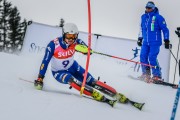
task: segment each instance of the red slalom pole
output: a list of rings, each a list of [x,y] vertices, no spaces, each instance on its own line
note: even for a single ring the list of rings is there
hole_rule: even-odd
[[[114,58],[126,61],[131,62],[138,64],[145,65],[143,66],[148,66],[152,68],[156,68],[156,66],[154,66],[147,64],[135,61],[123,58],[121,58],[119,57],[106,54],[94,51],[92,51],[93,53],[102,55]]]
[[[91,11],[90,0],[87,0],[88,8],[88,53],[86,63],[86,67],[84,75],[84,77],[80,92],[80,95],[82,95],[85,87],[87,75],[89,66],[90,56],[91,41]]]
[[[91,50],[91,53],[93,53],[105,56],[118,59],[126,61],[131,62],[138,64],[145,65],[143,66],[148,66],[152,68],[155,68],[156,70],[156,66],[153,66],[149,64],[144,63],[131,60],[128,59],[115,56],[103,53]],[[84,53],[79,49],[87,49],[85,50],[89,49],[85,46],[83,45],[76,45],[76,51],[79,52]],[[89,53],[89,50],[88,51]]]

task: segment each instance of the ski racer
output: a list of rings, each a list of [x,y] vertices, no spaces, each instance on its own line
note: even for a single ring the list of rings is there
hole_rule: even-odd
[[[82,83],[84,77],[83,74],[85,73],[85,69],[78,64],[76,60],[74,60],[75,48],[75,46],[79,44],[87,47],[87,46],[82,40],[78,38],[78,29],[76,25],[72,23],[67,23],[63,26],[62,31],[62,37],[59,37],[49,42],[49,43],[46,48],[45,54],[40,67],[39,74],[37,80],[34,81],[34,85],[36,89],[41,90],[42,90],[43,86],[43,81],[49,63],[51,60],[51,67],[52,73],[55,79],[60,83],[64,84],[68,84],[72,87],[80,91]],[[110,86],[106,84],[105,83],[95,79],[90,73],[88,73],[85,87],[84,92],[85,95],[93,97],[95,100],[105,102],[113,106],[116,101],[118,101],[121,103],[127,103],[129,99],[127,97],[120,93],[116,92],[116,90]],[[103,93],[104,93],[112,97],[118,99],[116,100],[111,100],[107,98],[102,94]],[[87,55],[87,51],[83,53]],[[99,91],[103,92],[102,93],[98,92]]]

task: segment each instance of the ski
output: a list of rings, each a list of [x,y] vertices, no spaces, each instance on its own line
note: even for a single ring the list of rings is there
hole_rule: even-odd
[[[140,110],[142,110],[142,109],[145,104],[146,103],[139,103],[128,99],[128,101],[131,105]]]
[[[105,98],[108,100],[105,100],[104,102],[108,104],[112,107],[114,107],[117,102],[117,100],[112,100]],[[102,102],[103,102],[103,101],[102,101]]]
[[[174,84],[162,81],[161,80],[157,81],[154,80],[153,82],[154,84],[158,84],[166,86],[169,86],[176,89],[178,88],[178,85],[176,84]]]
[[[163,79],[161,80],[156,81],[158,80],[154,81],[156,80],[154,80],[148,83],[153,83],[159,85],[169,86],[175,89],[179,88],[178,87],[178,85],[177,84],[167,83],[169,82],[164,82]],[[147,83],[146,81],[130,75],[128,77],[135,80],[143,81]]]
[[[105,101],[100,101],[101,102],[107,103],[108,105],[110,105],[111,107],[114,107],[117,102],[117,100],[110,100],[111,99],[105,98]],[[34,84],[34,82],[29,80],[26,80],[26,79],[19,77],[19,80],[24,81],[24,82],[31,83],[31,84]],[[92,100],[95,100],[96,101],[96,100],[88,96],[84,96],[83,94],[82,97],[87,98]],[[40,90],[45,92],[53,92],[49,90]],[[78,96],[77,95],[73,94],[72,95]],[[70,86],[71,87],[71,86]],[[71,89],[71,88],[70,88]],[[105,97],[105,96],[104,96]]]

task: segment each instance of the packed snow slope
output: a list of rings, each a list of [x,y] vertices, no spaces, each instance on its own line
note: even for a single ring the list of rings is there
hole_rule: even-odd
[[[133,71],[133,63],[128,63],[124,61],[118,61],[118,62],[111,58],[103,57],[95,54],[91,55],[90,66],[89,70],[92,75],[96,78],[100,77],[101,80],[114,87],[118,91],[124,94],[129,98],[135,101],[142,102],[146,103],[142,111],[140,111],[129,104],[123,104],[117,103],[114,109],[107,104],[99,102],[89,99],[85,97],[81,97],[79,92],[73,89],[69,89],[68,85],[61,84],[56,81],[51,74],[50,68],[48,68],[44,82],[44,90],[42,91],[34,89],[34,87],[32,83],[20,80],[19,77],[30,81],[34,81],[37,77],[40,64],[42,59],[42,55],[15,55],[3,53],[0,53],[0,98],[0,120],[74,120],[113,120],[119,120],[169,120],[170,118],[176,92],[176,90],[172,88],[164,86],[144,83],[144,82],[133,80],[127,77],[129,74],[136,75],[136,72]],[[86,56],[85,56],[77,52],[75,58],[84,68],[86,61]],[[179,105],[176,116],[176,120],[180,120],[180,108]]]

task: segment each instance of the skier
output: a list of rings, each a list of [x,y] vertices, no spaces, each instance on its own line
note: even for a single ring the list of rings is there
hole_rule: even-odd
[[[51,67],[52,73],[55,79],[59,82],[63,84],[68,84],[72,87],[80,91],[83,79],[83,75],[85,71],[77,62],[78,61],[74,60],[75,46],[79,44],[83,45],[87,47],[87,45],[80,39],[78,39],[78,29],[76,25],[72,23],[66,23],[63,27],[62,31],[63,31],[62,37],[59,37],[53,40],[47,45],[44,57],[41,64],[38,77],[34,82],[35,89],[42,90],[43,86],[43,79],[45,75],[49,63],[51,60]],[[121,93],[117,93],[115,89],[104,83],[95,79],[90,73],[88,73],[85,87],[84,94],[85,94],[94,98],[95,100],[105,102],[113,106],[116,101],[118,100],[120,103],[127,103],[129,99]],[[112,100],[107,99],[104,95],[97,91],[98,90],[112,97],[116,98],[117,100]],[[86,52],[83,54],[87,54],[87,50]]]
[[[160,51],[160,47],[162,44],[161,30],[163,32],[165,47],[167,49],[169,49],[169,42],[170,44],[169,37],[169,30],[167,27],[167,25],[165,19],[159,14],[159,10],[158,9],[152,1],[149,1],[146,5],[146,9],[145,13],[141,16],[141,25],[137,43],[140,47],[141,45],[140,61],[141,63],[150,64],[151,66],[155,66],[156,67],[152,67],[152,73],[153,77],[151,79],[151,71],[150,67],[149,67],[142,65],[142,74],[139,78],[148,82],[155,80],[162,80],[161,69],[158,62],[157,57]]]

